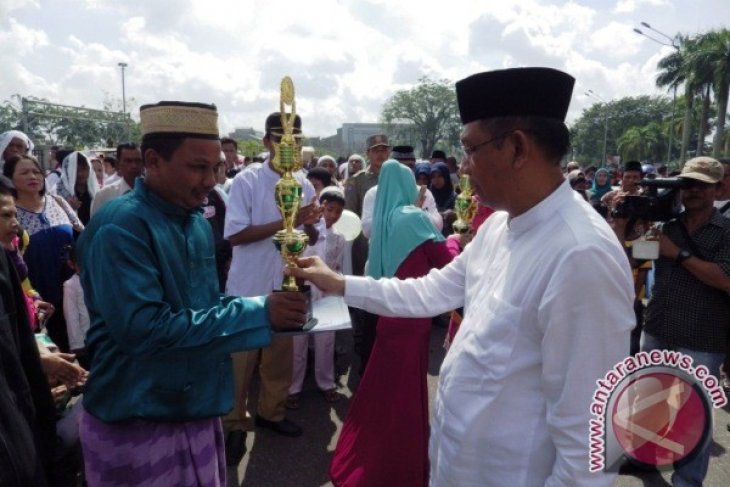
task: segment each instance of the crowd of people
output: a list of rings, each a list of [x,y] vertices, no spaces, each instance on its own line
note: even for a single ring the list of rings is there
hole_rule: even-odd
[[[303,169],[294,174],[303,191],[295,223],[310,239],[299,270],[287,271],[314,284],[310,300],[343,294],[350,308],[359,381],[328,471],[336,486],[509,485],[612,485],[613,475],[587,472],[588,405],[597,379],[624,357],[642,350],[676,349],[719,376],[730,338],[730,160],[697,156],[669,175],[667,167],[636,162],[597,168],[570,162],[560,167],[570,142],[564,122],[574,81],[570,75],[543,67],[479,73],[456,84],[463,129],[461,162],[436,149],[429,160],[419,162],[411,145],[391,145],[386,133],[368,137],[363,154],[336,157],[302,149]],[[293,335],[275,332],[301,327],[308,305],[301,293],[279,292],[285,270],[271,238],[284,227],[274,192],[280,176],[270,161],[282,136],[282,115],[275,111],[264,122],[264,154],[250,159],[239,153],[237,141],[219,135],[215,105],[163,101],[141,107],[142,141],[120,143],[114,155],[50,148],[51,171],[44,171],[33,153],[34,141],[16,129],[0,134],[0,235],[6,255],[0,262],[3,313],[0,340],[0,454],[0,485],[72,485],[81,476],[88,485],[225,485],[226,467],[237,465],[245,455],[246,433],[260,427],[290,438],[306,435],[306,427],[287,419],[287,411],[300,408],[308,353],[314,352],[314,380],[327,404],[342,400],[335,374],[335,332]],[[628,201],[645,193],[641,180],[671,176],[682,182],[676,211],[659,230],[654,219],[627,209]],[[426,376],[432,318],[450,313],[446,355],[430,422]],[[454,232],[461,175],[470,176],[477,213],[468,232]],[[675,470],[674,485],[700,485],[708,469],[709,448]],[[336,226],[346,209],[361,219],[362,232],[349,244]],[[657,260],[633,258],[632,247],[647,238],[659,242]],[[257,404],[248,404],[253,374],[261,378]],[[599,290],[593,300],[574,299],[588,288]],[[302,133],[302,118],[296,117],[293,130]]]

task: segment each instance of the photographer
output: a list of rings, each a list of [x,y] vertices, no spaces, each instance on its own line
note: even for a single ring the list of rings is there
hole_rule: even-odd
[[[657,349],[675,350],[693,358],[694,366],[704,365],[716,376],[719,372],[719,368],[727,352],[728,334],[727,318],[730,314],[730,221],[722,217],[713,205],[723,177],[723,167],[717,160],[707,157],[699,157],[690,160],[685,164],[679,177],[687,182],[679,193],[685,209],[678,218],[667,222],[658,238],[660,257],[656,262],[656,279],[651,298],[647,307],[645,326],[641,341],[641,350],[646,351]],[[710,451],[707,446],[697,457],[674,471],[672,485],[700,485],[707,471]]]

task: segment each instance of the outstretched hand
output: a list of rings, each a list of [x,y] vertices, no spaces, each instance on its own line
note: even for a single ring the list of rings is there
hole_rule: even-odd
[[[88,372],[78,365],[74,363],[75,356],[71,354],[56,352],[58,353],[41,354],[41,362],[50,382],[55,383],[62,383],[69,389],[82,386],[88,377]]]
[[[344,295],[345,287],[345,280],[343,276],[333,271],[318,257],[306,257],[297,259],[298,268],[285,268],[285,274],[309,281],[325,293],[337,295]]]
[[[278,330],[288,330],[301,328],[305,322],[308,309],[308,305],[304,294],[297,292],[275,292],[268,295],[268,308],[269,320],[273,329]]]

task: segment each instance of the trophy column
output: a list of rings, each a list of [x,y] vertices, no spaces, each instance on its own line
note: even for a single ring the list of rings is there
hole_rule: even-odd
[[[293,268],[297,267],[296,261],[305,249],[308,243],[308,236],[303,232],[295,229],[296,215],[301,205],[302,195],[302,186],[292,174],[302,168],[301,155],[301,134],[294,134],[294,128],[296,117],[296,109],[294,97],[294,86],[290,77],[284,77],[281,84],[280,110],[282,133],[274,133],[274,153],[270,158],[272,168],[282,176],[275,186],[275,193],[276,203],[282,216],[284,228],[275,233],[273,241],[281,255],[286,267]],[[282,285],[282,291],[304,292],[309,297],[309,286],[299,286],[293,276],[285,276]],[[302,324],[304,329],[309,329],[316,324],[316,320],[311,315],[311,300],[308,299],[310,308],[306,323]],[[290,113],[286,111],[287,106],[291,107]]]

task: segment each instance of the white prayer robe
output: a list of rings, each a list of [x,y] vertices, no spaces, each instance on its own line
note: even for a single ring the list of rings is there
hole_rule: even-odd
[[[346,276],[346,303],[380,315],[420,317],[432,316],[463,305],[466,312],[461,326],[441,368],[438,391],[434,404],[430,446],[431,484],[435,486],[523,487],[562,486],[600,487],[613,485],[615,474],[589,473],[589,409],[596,382],[629,353],[629,334],[635,323],[633,282],[627,258],[608,224],[565,182],[543,201],[511,221],[505,212],[497,212],[484,223],[472,243],[449,265],[420,279],[376,281],[370,278]]]

